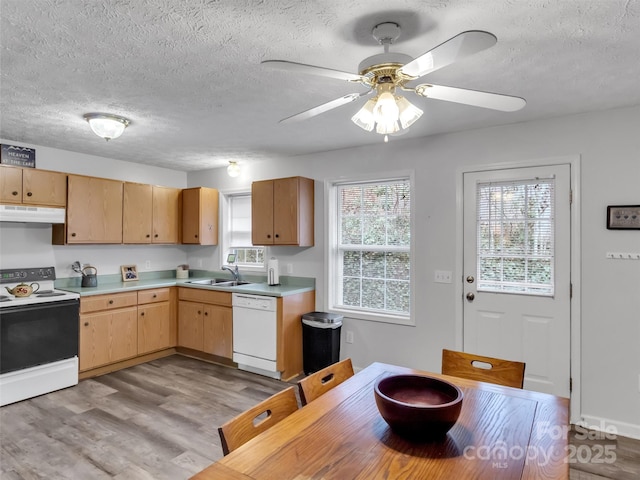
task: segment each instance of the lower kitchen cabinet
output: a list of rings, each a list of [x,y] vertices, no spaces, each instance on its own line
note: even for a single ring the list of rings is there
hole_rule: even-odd
[[[188,348],[202,352],[230,359],[233,355],[232,334],[232,322],[231,293],[216,291],[209,291],[187,288],[179,288],[178,324],[178,346]]]
[[[86,370],[137,356],[137,307],[133,306],[120,309],[95,313],[81,314],[80,319],[80,346],[79,357],[80,371]]]
[[[138,355],[169,348],[175,346],[175,325],[172,321],[170,298],[170,288],[161,288],[150,290],[142,290],[138,292],[138,306],[137,335]]]

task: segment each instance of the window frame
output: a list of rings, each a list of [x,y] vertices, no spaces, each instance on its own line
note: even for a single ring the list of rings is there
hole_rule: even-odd
[[[222,219],[221,224],[221,234],[219,254],[220,267],[227,263],[227,255],[231,247],[231,211],[230,213],[231,204],[230,197],[237,196],[247,196],[251,197],[251,188],[245,188],[221,191],[220,206],[220,214]],[[238,264],[240,269],[247,273],[255,272],[256,273],[266,273],[269,250],[267,246],[253,246],[254,248],[264,248],[264,263],[252,265],[250,264]]]
[[[325,274],[326,310],[350,318],[376,322],[407,326],[415,326],[415,298],[414,294],[415,288],[415,185],[413,170],[400,171],[343,177],[325,180],[325,205],[327,213],[325,217],[325,253],[326,263]],[[408,315],[386,312],[374,312],[357,308],[352,308],[336,305],[338,283],[336,280],[339,276],[338,235],[339,231],[338,220],[339,211],[338,186],[351,185],[370,183],[386,183],[394,181],[408,181],[410,189],[410,223],[411,235],[408,252],[410,257],[409,264],[410,269],[409,282],[409,298],[410,306]],[[391,246],[386,251],[393,251],[395,247]]]

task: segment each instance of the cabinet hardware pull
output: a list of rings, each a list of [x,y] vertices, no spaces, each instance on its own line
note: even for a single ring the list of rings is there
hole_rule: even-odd
[[[75,231],[74,233],[71,233],[72,238],[73,237],[77,236],[76,235]]]
[[[199,314],[201,314],[201,311],[196,312]]]
[[[157,294],[153,294],[152,298],[157,298]]]
[[[84,325],[85,326],[89,326],[89,322],[85,322]]]
[[[150,238],[150,234],[148,234],[147,233],[146,238]]]
[[[13,196],[17,196],[18,194],[18,192],[17,191],[13,191],[12,194]]]
[[[114,303],[114,301],[113,300],[109,300],[109,302],[108,302],[110,305]]]
[[[278,238],[279,238],[279,234],[276,234],[275,237]]]
[[[267,238],[271,238],[271,235],[269,234],[267,234]]]
[[[28,192],[27,195],[27,196],[31,197],[33,195],[32,192]]]
[[[204,315],[207,316],[208,316],[208,312],[205,312]]]
[[[157,238],[158,236],[158,234],[155,234],[154,237]]]
[[[144,314],[144,311],[139,314],[142,316],[144,316],[145,312]]]

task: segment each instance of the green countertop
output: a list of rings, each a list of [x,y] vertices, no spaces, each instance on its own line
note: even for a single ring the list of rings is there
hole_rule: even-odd
[[[74,292],[84,296],[88,296],[157,288],[177,286],[199,289],[251,294],[275,297],[282,297],[315,290],[315,279],[304,277],[281,277],[281,285],[275,286],[268,286],[264,277],[241,275],[242,280],[250,281],[254,283],[232,287],[197,285],[188,283],[189,280],[210,278],[227,278],[223,272],[192,271],[188,279],[175,279],[175,271],[170,270],[161,272],[143,272],[139,274],[140,280],[122,282],[120,275],[98,275],[98,287],[81,287],[81,277],[62,278],[55,281],[56,288]]]

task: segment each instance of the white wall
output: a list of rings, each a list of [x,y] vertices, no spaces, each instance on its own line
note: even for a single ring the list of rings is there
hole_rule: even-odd
[[[252,180],[302,175],[316,179],[316,247],[306,248],[280,247],[271,249],[281,264],[293,263],[295,275],[317,278],[317,309],[325,309],[324,260],[324,181],[342,176],[411,169],[415,170],[416,250],[414,254],[416,327],[408,327],[345,319],[343,330],[353,330],[356,342],[342,345],[342,356],[351,356],[356,366],[363,367],[375,360],[439,371],[441,348],[455,346],[456,299],[454,284],[434,284],[433,270],[456,270],[456,179],[460,167],[517,162],[568,155],[581,155],[581,177],[578,199],[581,203],[582,291],[581,317],[582,415],[592,424],[602,419],[617,426],[620,433],[640,437],[640,262],[605,260],[606,251],[640,252],[640,231],[608,231],[605,227],[606,205],[640,204],[640,106],[615,110],[404,141],[400,140],[368,147],[256,163],[238,179],[230,179],[223,168],[187,174],[37,147],[37,164],[41,168],[174,186],[208,186],[225,190],[249,186]],[[205,268],[215,269],[219,266],[218,247],[50,246],[50,227],[9,227],[1,226],[2,259],[19,266],[32,263],[34,251],[42,250],[52,255],[59,270],[75,259],[97,263],[100,273],[117,273],[120,263],[141,263],[148,258],[168,269],[187,260],[193,265],[201,258]]]
[[[92,264],[97,268],[99,274],[120,274],[120,264],[137,264],[139,272],[173,269],[179,264],[186,263],[187,254],[185,248],[181,246],[105,245],[77,245],[51,246],[51,225],[44,225],[1,223],[0,228],[0,268],[12,268],[54,265],[58,278],[79,276],[71,270],[70,265],[75,261]],[[186,187],[187,175],[183,172],[61,150],[2,139],[0,143],[36,148],[36,168],[121,180],[180,188]],[[151,268],[145,268],[145,261],[150,261]]]
[[[280,264],[293,263],[295,275],[317,277],[317,309],[325,309],[324,258],[324,181],[342,176],[410,169],[415,171],[416,224],[413,232],[417,247],[414,253],[416,327],[408,327],[346,319],[342,329],[354,331],[355,343],[342,345],[341,356],[351,356],[356,366],[363,367],[375,360],[439,371],[442,347],[455,347],[456,296],[454,284],[433,283],[433,270],[456,270],[456,182],[459,168],[530,161],[573,154],[581,156],[581,178],[577,201],[581,201],[582,303],[581,332],[577,337],[582,339],[581,373],[582,415],[591,426],[601,421],[614,424],[622,434],[640,437],[640,261],[606,260],[605,252],[640,252],[640,231],[608,231],[605,227],[606,205],[640,204],[640,106],[595,113],[404,141],[392,141],[371,147],[334,151],[258,164],[236,179],[230,179],[222,168],[189,174],[187,183],[226,189],[250,185],[252,180],[304,174],[316,180],[316,242],[313,248],[273,248],[271,253],[279,258]],[[217,256],[208,258],[216,267]]]

